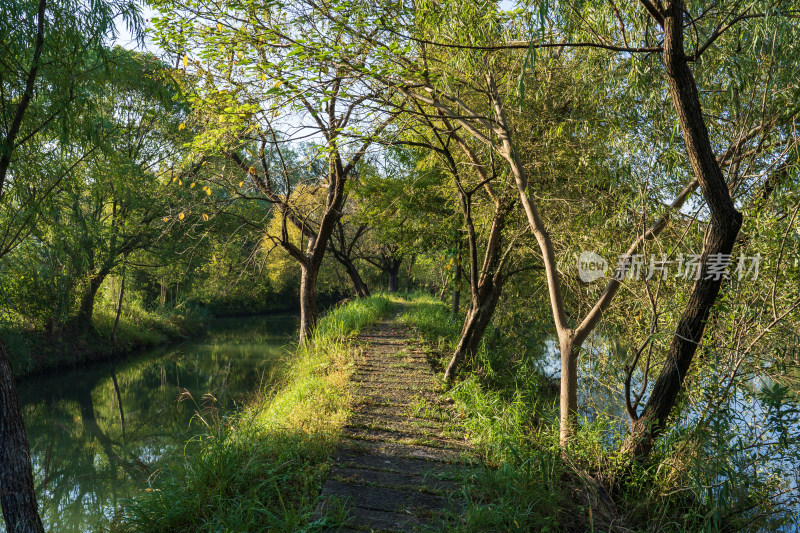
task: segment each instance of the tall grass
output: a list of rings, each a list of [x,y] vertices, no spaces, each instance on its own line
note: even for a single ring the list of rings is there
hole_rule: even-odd
[[[561,450],[558,443],[558,411],[556,391],[548,380],[536,374],[538,353],[519,353],[520,343],[483,342],[464,375],[449,391],[472,444],[486,466],[470,472],[462,480],[462,491],[467,498],[467,505],[458,516],[453,516],[443,529],[453,531],[676,531],[770,530],[769,522],[754,512],[733,514],[719,501],[696,489],[703,464],[688,464],[687,441],[664,447],[651,463],[632,463],[616,453],[614,435],[619,436],[619,421],[601,413],[589,420],[582,420],[574,441],[567,450]],[[438,300],[426,295],[414,295],[400,320],[417,329],[444,366],[456,345],[461,328],[461,320],[450,317],[450,311]],[[731,472],[729,478],[732,484],[744,483],[752,493],[753,482],[745,473]],[[741,509],[755,500],[746,494],[738,503]],[[486,338],[499,337],[488,330]],[[502,364],[503,360],[515,361],[515,365]]]
[[[319,323],[311,340],[298,348],[285,368],[283,383],[276,394],[265,393],[247,409],[233,416],[219,419],[210,411],[197,411],[207,431],[187,446],[184,458],[176,462],[175,467],[152,480],[151,486],[121,508],[112,530],[137,532],[196,531],[298,531],[310,526],[314,501],[329,469],[329,459],[351,405],[347,382],[353,368],[354,337],[363,327],[377,320],[389,310],[390,302],[384,296],[374,296],[368,299],[353,301],[338,307],[326,314]]]

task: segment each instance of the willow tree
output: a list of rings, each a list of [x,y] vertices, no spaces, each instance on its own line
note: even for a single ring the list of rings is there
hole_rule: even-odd
[[[72,172],[72,176],[60,194],[54,216],[42,234],[51,232],[58,241],[70,243],[70,252],[81,282],[77,309],[67,326],[74,331],[85,332],[91,328],[95,300],[98,290],[109,274],[118,269],[130,254],[151,248],[167,229],[162,217],[178,200],[173,192],[174,166],[182,160],[183,144],[190,139],[188,132],[178,129],[185,118],[186,108],[178,97],[179,87],[168,67],[149,55],[118,49],[107,67],[108,79],[103,82],[102,93],[97,95],[98,108],[91,118],[107,132],[94,154]],[[179,177],[188,183],[190,177],[199,168],[188,167]]]
[[[134,30],[140,33],[141,24],[134,4],[120,1],[96,2],[90,6],[79,2],[40,0],[36,2],[11,0],[2,4],[0,22],[0,143],[0,260],[12,251],[35,223],[41,202],[56,189],[72,168],[94,151],[92,142],[85,142],[77,152],[60,153],[61,140],[88,130],[79,119],[81,110],[89,104],[90,89],[96,82],[108,55],[103,41],[114,34],[112,19],[121,15]],[[34,491],[28,444],[18,402],[13,374],[4,343],[0,339],[0,500],[7,531],[43,531]]]
[[[370,167],[361,173],[358,186],[353,188],[352,197],[357,206],[355,219],[369,227],[357,257],[386,274],[387,290],[392,293],[399,290],[401,265],[413,266],[416,256],[440,249],[455,231],[452,210],[441,184],[441,173],[436,169],[427,168],[424,163],[426,153],[418,149],[418,145],[409,141],[414,126],[407,116],[403,116],[403,122],[395,125],[394,144],[386,147],[374,158]]]
[[[346,185],[360,160],[394,117],[371,110],[367,104],[373,95],[384,90],[365,77],[338,67],[328,59],[328,51],[350,46],[345,35],[336,32],[312,10],[290,2],[273,2],[266,6],[250,1],[226,2],[224,13],[217,2],[189,2],[167,0],[154,3],[165,14],[156,24],[163,47],[180,58],[185,68],[198,78],[199,85],[190,97],[203,133],[194,145],[199,152],[223,154],[240,173],[232,194],[256,198],[272,207],[284,224],[296,227],[304,237],[303,247],[296,246],[290,239],[279,237],[275,241],[300,266],[300,340],[308,339],[317,321],[316,291],[319,272],[337,220],[341,217]],[[304,162],[306,171],[288,164],[285,155],[299,140],[313,138],[317,150]],[[300,189],[323,189],[325,202],[320,211],[309,213],[296,202]],[[363,58],[369,50],[361,50]]]
[[[637,5],[616,6],[603,3],[570,6],[570,13],[565,12],[564,32],[584,38],[593,49],[615,53],[615,60],[627,66],[635,83],[626,95],[630,100],[637,92],[654,102],[667,93],[685,155],[683,172],[688,182],[672,203],[669,210],[642,234],[633,246],[657,238],[669,220],[670,211],[679,210],[692,192],[700,188],[707,227],[699,260],[701,269],[690,290],[688,300],[678,320],[660,371],[641,410],[629,410],[633,424],[622,451],[638,456],[649,454],[655,438],[665,429],[673,409],[684,388],[684,382],[698,347],[702,344],[707,322],[725,279],[712,271],[715,257],[730,257],[743,222],[733,197],[749,181],[769,179],[771,169],[785,161],[798,139],[790,126],[800,109],[795,101],[800,90],[796,79],[785,74],[797,68],[800,61],[796,5],[791,2],[724,2],[707,11],[689,7],[681,0],[671,0],[664,3],[643,0]],[[575,332],[593,329],[623,283],[619,270]],[[637,75],[639,69],[650,73]]]
[[[506,282],[512,273],[509,264],[519,236],[510,221],[515,208],[515,192],[511,187],[510,174],[497,169],[489,151],[489,157],[461,136],[450,120],[424,110],[423,106],[416,106],[419,124],[406,134],[407,142],[428,150],[436,168],[440,174],[450,178],[442,180],[455,198],[462,218],[461,231],[464,235],[460,240],[466,241],[466,259],[470,292],[470,300],[458,342],[444,374],[445,382],[452,381],[465,361],[475,355],[485,332],[492,319]],[[461,258],[456,257],[456,278],[453,283],[457,284]],[[454,316],[458,315],[458,304],[454,295],[452,306]]]
[[[659,236],[675,213],[680,211],[699,187],[711,230],[702,250],[702,265],[708,257],[729,254],[741,222],[721,170],[735,173],[744,158],[770,162],[784,157],[796,137],[785,128],[796,115],[796,80],[786,74],[797,68],[797,28],[790,2],[727,3],[688,17],[682,2],[669,2],[666,7],[644,0],[639,5],[592,2],[577,5],[538,3],[516,12],[504,12],[491,2],[419,2],[412,8],[357,5],[373,23],[366,27],[332,9],[321,15],[378,52],[367,63],[351,58],[341,60],[419,103],[432,107],[503,158],[515,179],[521,205],[541,255],[561,357],[561,443],[567,445],[576,429],[578,360],[580,349],[611,305],[624,281],[625,267],[646,244]],[[662,107],[665,94],[671,104],[675,129],[642,128],[630,135],[657,145],[662,143],[683,145],[685,159],[669,167],[670,177],[681,176],[683,183],[660,179],[648,191],[646,209],[638,208],[640,217],[654,221],[647,228],[630,231],[631,244],[620,253],[619,267],[582,317],[568,316],[559,259],[551,234],[553,223],[541,210],[539,178],[521,146],[528,132],[520,128],[515,111],[521,92],[535,92],[549,83],[549,76],[526,77],[527,66],[538,60],[563,68],[567,60],[594,66],[601,57],[606,71],[594,71],[600,99],[619,102],[609,113],[619,113],[620,108],[650,112]],[[648,452],[654,436],[664,428],[704,330],[706,320],[722,282],[703,270],[681,317],[674,326],[673,343],[665,357],[664,371],[649,394],[649,404],[636,416],[625,450],[640,456]],[[704,104],[723,126],[714,137],[709,134]],[[499,58],[518,50],[516,69],[501,68]],[[491,105],[477,108],[464,94],[487,94]],[[700,94],[693,70],[702,72],[708,97]],[[587,100],[587,91],[574,95],[577,106]],[[452,53],[446,63],[436,56],[440,49]],[[614,127],[614,119],[597,123],[597,127]],[[625,209],[636,209],[637,202],[633,199]],[[689,42],[684,36],[686,26],[691,28]],[[616,127],[616,135],[625,135],[624,127]]]

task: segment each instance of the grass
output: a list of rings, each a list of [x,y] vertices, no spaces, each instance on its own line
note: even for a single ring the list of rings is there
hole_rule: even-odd
[[[391,302],[381,295],[341,305],[325,315],[319,323],[311,341],[298,348],[284,369],[284,380],[277,393],[265,393],[247,409],[229,418],[216,419],[211,415],[202,417],[208,431],[187,446],[184,459],[177,461],[175,467],[154,479],[151,486],[119,510],[111,531],[129,532],[292,531],[311,530],[341,518],[334,505],[323,518],[312,524],[313,505],[329,469],[329,460],[352,403],[348,387],[355,347],[353,338],[361,329],[377,320],[388,311]]]
[[[466,430],[470,442],[485,464],[482,468],[465,470],[460,484],[468,506],[457,516],[451,516],[441,528],[446,531],[561,531],[563,526],[565,495],[560,482],[562,467],[556,437],[538,422],[543,406],[537,405],[538,391],[535,380],[529,380],[532,385],[528,390],[513,387],[488,387],[478,376],[478,372],[457,383],[448,392]],[[429,347],[428,353],[438,367],[445,367],[458,339],[462,323],[451,316],[450,311],[437,300],[427,295],[414,295],[400,321],[418,330]],[[476,368],[489,363],[486,345],[471,363]],[[492,354],[498,358],[504,354]]]
[[[654,532],[772,530],[767,518],[757,515],[758,497],[752,489],[755,482],[746,472],[729,472],[729,485],[751,487],[735,506],[695,480],[703,478],[704,463],[688,464],[692,454],[687,452],[687,442],[663,443],[650,463],[632,464],[615,452],[620,432],[618,422],[603,414],[582,422],[573,443],[563,453],[558,444],[558,406],[552,383],[537,375],[536,354],[519,352],[519,344],[484,342],[469,364],[469,372],[448,391],[473,446],[485,463],[484,467],[464,472],[461,483],[467,506],[443,524],[442,531],[595,531]],[[440,368],[446,365],[460,334],[461,324],[440,301],[426,295],[414,295],[399,320],[415,328],[428,345],[428,354]],[[488,330],[484,338],[499,338]]]
[[[93,316],[93,330],[79,335],[68,332],[55,336],[36,331],[12,327],[4,327],[0,335],[5,343],[17,378],[57,369],[110,358],[135,350],[154,347],[197,334],[210,316],[206,311],[187,307],[157,311],[146,311],[139,306],[129,305],[120,317],[116,344],[110,340],[116,313],[111,309],[98,305]]]

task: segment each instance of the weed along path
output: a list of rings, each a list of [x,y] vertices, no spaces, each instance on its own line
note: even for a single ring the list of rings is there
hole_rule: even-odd
[[[323,487],[319,512],[343,524],[326,531],[418,531],[436,528],[445,516],[460,507],[457,478],[462,469],[470,464],[469,448],[455,414],[451,411],[422,347],[413,339],[411,330],[389,317],[364,332],[359,337],[362,351],[351,379],[355,398],[353,413],[344,428],[329,477]]]

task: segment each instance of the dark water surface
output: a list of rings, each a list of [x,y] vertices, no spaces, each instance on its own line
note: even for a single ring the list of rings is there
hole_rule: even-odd
[[[298,317],[291,315],[265,315],[218,319],[212,322],[203,336],[197,339],[136,354],[120,362],[96,364],[91,366],[28,379],[19,384],[20,402],[29,438],[42,517],[47,530],[54,532],[82,532],[101,529],[108,524],[118,503],[136,493],[147,490],[149,477],[165,466],[169,451],[182,449],[187,439],[202,432],[202,426],[193,415],[210,401],[227,411],[238,408],[247,393],[270,386],[270,371],[286,351],[298,324]],[[185,388],[192,397],[178,403],[177,397]]]

